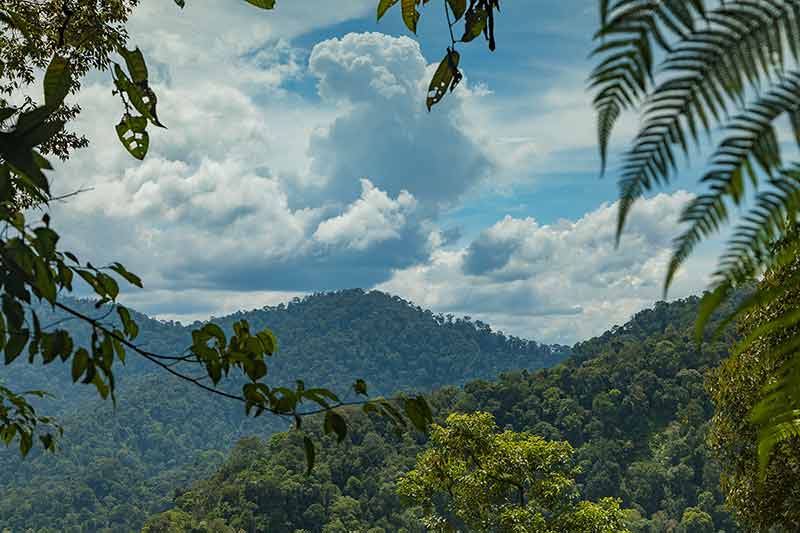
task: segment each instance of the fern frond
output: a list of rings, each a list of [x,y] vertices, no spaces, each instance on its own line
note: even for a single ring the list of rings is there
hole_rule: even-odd
[[[768,356],[774,358],[794,352],[793,357],[780,366],[772,382],[768,383],[762,390],[764,396],[749,413],[749,421],[758,428],[758,455],[760,471],[763,479],[774,448],[779,444],[795,437],[800,437],[800,372],[800,359],[797,355],[797,351],[800,347],[800,337],[792,336],[786,341],[776,348],[780,351],[772,351]]]
[[[740,284],[754,279],[759,271],[776,270],[782,269],[800,257],[800,240],[782,243],[779,249],[765,257],[762,265],[758,265],[759,269],[743,274],[740,280],[724,279],[718,283],[711,292],[706,293],[700,303],[698,311],[698,317],[695,324],[695,335],[698,343],[702,342],[705,327],[713,314]],[[753,296],[759,300],[745,300],[742,306],[752,303],[753,307],[774,301],[783,293],[794,289],[795,285],[789,284],[783,286],[784,290],[777,290],[773,293],[761,288]],[[788,279],[790,283],[800,276],[800,271]],[[729,316],[725,319],[730,322],[733,316]],[[733,315],[738,315],[740,310],[736,310]]]
[[[800,166],[795,165],[792,169],[783,171],[768,182],[772,189],[761,193],[757,196],[755,204],[743,218],[743,222],[737,227],[724,252],[721,256],[718,269],[713,275],[716,284],[730,283],[737,284],[753,278],[767,269],[772,261],[771,254],[771,247],[784,233],[787,227],[787,222],[797,222],[800,211]]]
[[[605,170],[608,146],[614,125],[623,110],[634,107],[643,99],[653,80],[654,47],[664,50],[670,50],[670,41],[691,31],[698,16],[704,14],[704,0],[694,0],[687,4],[686,0],[618,0],[611,5],[608,0],[600,0],[601,28],[593,38],[599,43],[591,54],[603,58],[589,76],[589,87],[597,90],[594,105],[598,118],[598,134],[602,171]]]
[[[643,114],[643,125],[625,157],[620,178],[620,207],[618,223],[618,239],[632,203],[645,192],[670,181],[676,168],[674,146],[679,144],[688,157],[687,138],[698,144],[700,132],[710,133],[733,106],[740,104],[747,88],[772,80],[783,68],[783,40],[797,39],[798,11],[800,0],[754,2],[748,1],[726,2],[705,15],[708,25],[695,31],[677,43],[663,63],[662,70],[668,78],[656,86],[645,103]],[[766,154],[774,143],[768,139],[760,146]],[[745,129],[749,124],[740,124]]]
[[[712,339],[716,338],[732,323],[737,320],[743,319],[749,313],[758,308],[779,300],[796,287],[800,285],[800,271],[781,281],[781,285],[767,288],[762,287],[747,297],[737,306],[735,310],[720,320],[711,336]],[[705,329],[707,318],[705,318],[697,323],[701,332]]]
[[[769,92],[763,95],[725,126],[726,135],[719,145],[709,164],[710,169],[701,180],[709,185],[709,192],[698,196],[683,211],[679,221],[690,225],[675,241],[672,255],[667,272],[664,291],[668,290],[678,269],[686,260],[699,242],[717,232],[728,219],[727,201],[739,206],[744,196],[746,176],[755,185],[758,179],[753,163],[757,164],[768,175],[772,176],[782,163],[779,144],[773,124],[778,117],[788,114],[794,126],[795,136],[800,144],[800,72],[791,72]],[[790,187],[793,182],[790,171],[774,184],[780,187]],[[763,202],[768,203],[770,196],[763,197]]]

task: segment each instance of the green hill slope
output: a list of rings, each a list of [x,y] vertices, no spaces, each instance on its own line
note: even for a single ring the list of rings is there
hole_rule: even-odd
[[[709,533],[738,531],[722,504],[718,486],[719,468],[708,456],[703,443],[712,407],[704,391],[704,373],[724,358],[732,340],[730,333],[698,350],[692,334],[698,298],[689,298],[639,312],[629,323],[574,346],[575,355],[558,366],[537,372],[523,371],[507,372],[494,381],[473,381],[462,388],[446,387],[431,395],[440,421],[451,411],[485,410],[494,413],[499,426],[569,441],[575,446],[582,495],[590,500],[605,496],[621,497],[629,512],[631,530],[639,532]],[[356,415],[356,431],[339,447],[329,439],[318,457],[318,465],[310,479],[304,475],[305,465],[301,441],[290,431],[267,440],[249,439],[240,442],[215,474],[179,495],[174,510],[151,519],[147,532],[188,530],[191,525],[198,531],[247,531],[337,533],[353,531],[376,533],[421,531],[413,509],[404,509],[393,490],[397,476],[410,468],[424,444],[423,435],[395,435],[383,427],[382,421]]]
[[[118,406],[115,413],[110,403],[97,400],[91,387],[71,384],[69,369],[56,363],[40,369],[19,361],[0,370],[0,379],[16,389],[42,388],[57,394],[59,401],[43,403],[40,409],[59,415],[66,431],[59,453],[52,455],[37,452],[22,461],[14,449],[0,449],[0,526],[16,531],[131,531],[139,528],[147,516],[170,506],[174,490],[212,472],[236,440],[245,435],[268,435],[285,427],[269,417],[247,420],[240,405],[223,401],[175,380],[132,356],[126,366],[118,370]],[[278,335],[280,351],[271,361],[269,384],[292,383],[297,376],[314,385],[346,392],[355,377],[366,379],[373,394],[407,390],[427,391],[448,384],[459,384],[479,377],[490,378],[505,370],[517,368],[535,369],[556,364],[566,356],[566,347],[552,347],[496,333],[483,323],[434,314],[399,298],[380,293],[351,290],[315,295],[283,305],[213,319],[225,328],[244,317],[256,328],[269,327]],[[141,329],[138,341],[153,352],[179,354],[189,343],[190,326],[153,320],[137,314]],[[85,312],[102,313],[89,302],[71,302]],[[69,321],[77,337],[88,338],[89,331]],[[44,313],[42,323],[48,323],[64,317]]]

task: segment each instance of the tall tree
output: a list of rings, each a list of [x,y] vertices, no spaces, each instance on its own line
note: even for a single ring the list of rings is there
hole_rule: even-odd
[[[507,430],[499,433],[492,415],[483,411],[471,414],[450,414],[444,426],[432,425],[430,447],[418,456],[416,467],[398,480],[398,494],[425,509],[423,523],[430,531],[445,532],[462,530],[465,525],[471,532],[503,531],[521,533],[573,532],[578,533],[627,533],[618,501],[607,497],[597,502],[579,501],[574,477],[577,471],[571,464],[573,449],[568,442],[546,440],[538,436]]]

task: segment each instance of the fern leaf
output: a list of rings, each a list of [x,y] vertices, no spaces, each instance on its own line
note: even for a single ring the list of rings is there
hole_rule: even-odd
[[[662,71],[667,78],[655,87],[644,105],[643,125],[625,157],[620,179],[621,208],[619,213],[618,232],[623,228],[631,205],[643,193],[670,181],[675,168],[673,146],[688,132],[695,144],[699,143],[699,132],[711,133],[722,116],[743,99],[747,87],[756,87],[762,82],[771,80],[782,68],[782,40],[796,34],[785,29],[798,23],[792,7],[800,2],[796,1],[755,3],[750,1],[727,2],[704,15],[709,25],[694,31],[678,42],[663,62]],[[752,156],[764,166],[774,165],[773,149],[776,145],[773,139],[759,139]],[[682,147],[686,153],[686,142],[680,142]],[[775,38],[776,27],[780,35]]]

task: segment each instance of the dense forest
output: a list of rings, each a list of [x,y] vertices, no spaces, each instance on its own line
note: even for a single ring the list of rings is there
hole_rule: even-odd
[[[188,486],[192,480],[210,474],[237,440],[246,435],[267,435],[286,427],[282,421],[271,418],[249,419],[238,402],[227,402],[164,375],[145,361],[134,359],[118,373],[118,408],[97,398],[92,387],[72,384],[68,374],[57,361],[42,369],[22,363],[4,367],[0,380],[11,380],[21,388],[41,388],[59,394],[55,401],[41,401],[40,409],[60,417],[66,432],[56,455],[36,450],[25,460],[13,449],[0,448],[0,466],[5,482],[0,488],[0,525],[16,531],[32,528],[36,531],[131,531],[139,528],[147,516],[170,506],[175,488]],[[568,353],[568,347],[543,345],[494,332],[486,323],[435,314],[383,293],[350,290],[309,296],[284,305],[213,319],[225,329],[244,317],[256,327],[269,327],[277,334],[281,348],[273,358],[268,383],[283,384],[292,376],[303,375],[310,384],[346,393],[354,377],[366,379],[371,395],[413,389],[425,391],[478,378],[492,378],[502,371],[520,368],[537,369],[559,363]],[[140,344],[165,353],[179,353],[189,341],[191,326],[153,320],[136,314],[141,329]],[[88,302],[73,302],[76,307],[95,316],[107,313]],[[64,318],[41,308],[42,321],[54,322]],[[73,333],[77,339],[88,338],[88,330],[75,326]]]
[[[574,347],[574,355],[555,367],[537,372],[522,370],[502,373],[497,379],[473,381],[462,387],[442,387],[430,396],[439,422],[450,412],[488,411],[494,415],[499,426],[570,442],[575,448],[581,494],[591,500],[607,496],[622,498],[630,531],[697,533],[739,530],[722,504],[718,465],[710,458],[704,443],[713,407],[704,390],[705,373],[725,357],[733,335],[725,334],[698,350],[692,332],[699,299],[695,297],[670,303],[661,303],[636,315],[631,321]],[[145,529],[148,533],[182,531],[245,531],[342,533],[354,531],[376,533],[400,531],[421,532],[418,509],[404,506],[395,491],[396,478],[413,467],[416,455],[425,447],[424,435],[389,431],[384,420],[357,416],[352,434],[341,446],[328,438],[311,477],[306,477],[302,441],[292,431],[267,438],[241,439],[216,472],[204,480],[176,491],[175,508],[149,519]]]

